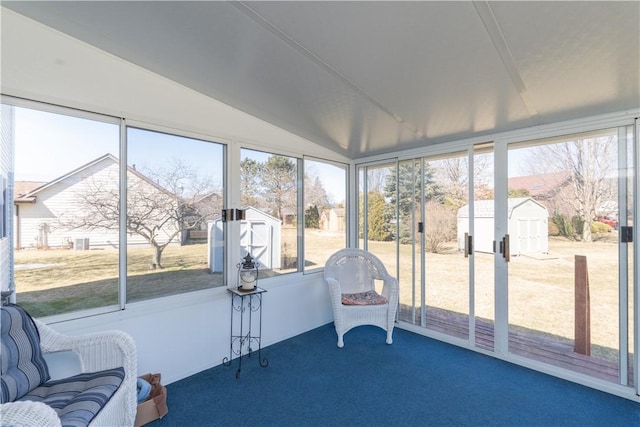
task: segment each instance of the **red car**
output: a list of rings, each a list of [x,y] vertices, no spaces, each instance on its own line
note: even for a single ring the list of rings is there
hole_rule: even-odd
[[[619,224],[617,220],[612,218],[608,216],[601,216],[603,217],[598,217],[597,221],[601,222],[610,226],[614,229],[617,230]]]

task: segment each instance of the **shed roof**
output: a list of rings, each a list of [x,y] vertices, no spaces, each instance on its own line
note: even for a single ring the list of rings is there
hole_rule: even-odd
[[[489,200],[479,200],[474,202],[474,213],[476,218],[494,218],[494,206],[495,204],[493,199]],[[507,216],[510,218],[513,212],[517,207],[529,202],[530,201],[541,207],[546,211],[546,207],[530,197],[521,197],[519,198],[509,198],[507,206]],[[457,217],[460,218],[469,218],[469,204],[463,206],[458,210]]]

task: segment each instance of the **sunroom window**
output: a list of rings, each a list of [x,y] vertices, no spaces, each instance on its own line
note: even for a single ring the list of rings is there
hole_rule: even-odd
[[[120,308],[127,303],[224,285],[223,230],[215,227],[222,208],[224,185],[224,145],[206,141],[131,127],[127,128],[126,142],[121,142],[122,119],[31,103],[26,107],[20,102],[16,105],[3,105],[3,144],[14,147],[13,209],[6,209],[12,216],[12,223],[3,216],[2,223],[12,226],[13,282],[8,287],[16,292],[16,300],[37,318],[74,312],[94,312]],[[127,162],[126,173],[121,153],[121,146],[126,148]],[[126,204],[122,203],[126,187]]]
[[[304,246],[305,272],[322,268],[331,254],[347,245],[347,225],[348,213],[346,209],[346,198],[347,168],[345,164],[335,164],[313,159],[305,158],[304,163]]]
[[[242,208],[245,212],[245,219],[242,220],[240,234],[241,258],[248,254],[259,263],[261,277],[267,277],[299,271],[298,238],[300,233],[298,209],[298,159],[291,157],[242,148],[240,168],[240,191]]]
[[[164,133],[128,127],[127,135],[127,301],[130,302],[219,286],[223,286],[223,236],[219,220],[223,203],[224,146],[216,143]]]
[[[347,165],[318,159],[296,157],[240,148],[241,162],[236,167],[240,177],[240,199],[245,215],[233,236],[229,236],[220,214],[225,206],[226,144],[135,126],[127,126],[125,120],[66,108],[7,98],[3,108],[3,143],[12,143],[15,168],[13,176],[5,179],[3,190],[13,190],[13,202],[5,198],[5,209],[12,218],[2,220],[2,230],[11,240],[13,276],[9,288],[15,291],[16,300],[37,318],[78,312],[87,315],[123,308],[128,303],[234,284],[225,274],[228,237],[240,241],[239,260],[249,253],[259,264],[261,280],[287,273],[319,271],[333,252],[347,245]]]
[[[18,107],[3,108],[3,120],[13,119],[13,134],[3,134],[3,138],[13,138],[15,153],[13,231],[15,286],[19,303],[37,317],[90,309],[119,304],[119,273],[118,250],[120,246],[118,212],[119,172],[119,120],[99,119],[95,117],[85,118]],[[111,223],[100,222],[100,215],[111,218]],[[116,197],[96,197],[101,194]]]

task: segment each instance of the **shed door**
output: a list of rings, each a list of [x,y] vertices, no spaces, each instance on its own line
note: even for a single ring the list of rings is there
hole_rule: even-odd
[[[542,222],[540,218],[517,218],[517,242],[517,246],[512,248],[512,254],[518,254],[535,253],[541,251],[541,228]]]
[[[273,268],[272,255],[271,257],[272,249],[270,244],[271,240],[272,227],[265,221],[261,220],[252,220],[248,221],[242,221],[241,226],[241,246],[243,250],[242,257],[249,253],[264,268]]]

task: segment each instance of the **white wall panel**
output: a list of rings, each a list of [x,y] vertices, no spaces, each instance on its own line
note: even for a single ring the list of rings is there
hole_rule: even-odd
[[[68,106],[190,132],[198,132],[213,139],[226,141],[233,140],[253,143],[266,148],[291,151],[296,146],[304,154],[327,158],[338,161],[348,161],[348,159],[270,124],[118,58],[3,8],[1,12],[2,26],[2,77],[1,86],[3,94]]]
[[[52,103],[125,118],[165,128],[200,134],[214,140],[248,143],[271,150],[284,150],[288,153],[305,154],[340,161],[349,161],[310,142],[133,65],[2,8],[2,94]],[[74,320],[44,319],[59,331],[72,334],[116,328],[129,332],[137,341],[139,373],[160,372],[167,384],[221,363],[229,351],[230,293],[219,288],[126,305],[126,310]],[[322,325],[332,320],[329,299],[320,273],[304,276],[299,274],[262,281],[260,285],[268,290],[264,302],[263,347]]]

